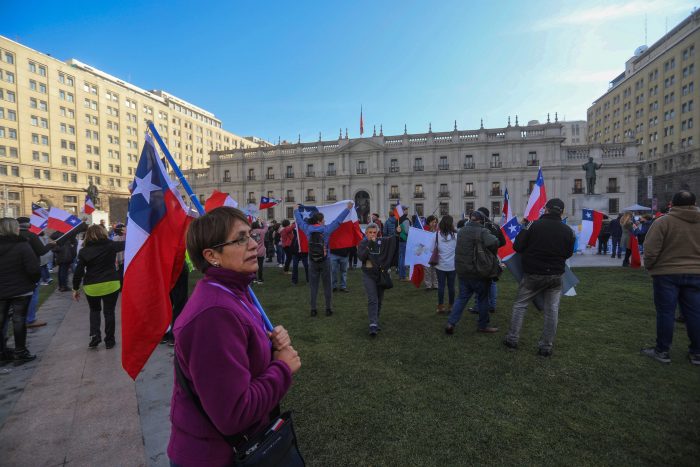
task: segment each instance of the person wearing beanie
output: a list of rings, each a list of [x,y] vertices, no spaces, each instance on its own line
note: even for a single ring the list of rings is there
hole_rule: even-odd
[[[528,304],[533,298],[540,294],[544,295],[544,328],[539,343],[538,356],[550,357],[557,328],[559,304],[562,291],[562,279],[565,269],[565,261],[573,255],[575,239],[572,229],[561,222],[565,205],[561,199],[553,198],[546,203],[544,214],[519,233],[514,242],[514,249],[522,256],[523,274],[513,306],[510,328],[503,345],[513,350],[517,349],[519,337]]]

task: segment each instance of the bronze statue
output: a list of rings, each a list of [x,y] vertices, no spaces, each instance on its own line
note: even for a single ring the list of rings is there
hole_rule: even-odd
[[[97,206],[99,202],[98,195],[99,197],[99,192],[98,188],[94,185],[92,181],[91,182],[90,180],[88,188],[83,190],[87,192],[87,194],[95,205],[96,206]]]
[[[596,164],[591,156],[586,164],[582,165],[582,169],[586,172],[587,194],[591,195],[595,194],[594,191],[596,180],[596,170],[601,168],[603,164]]]

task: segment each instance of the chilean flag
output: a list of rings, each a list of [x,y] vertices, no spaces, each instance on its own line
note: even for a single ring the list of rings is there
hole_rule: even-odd
[[[69,232],[81,224],[82,222],[79,218],[61,209],[55,207],[51,207],[48,214],[48,220],[47,227],[65,234]]]
[[[259,206],[259,210],[267,209],[275,206],[281,202],[281,200],[280,199],[270,198],[263,196],[261,196],[261,198]]]
[[[540,166],[536,182],[532,189],[527,205],[525,209],[524,217],[531,221],[534,221],[538,219],[544,211],[544,207],[547,201],[546,191],[541,168]]]
[[[171,323],[172,309],[169,294],[183,267],[185,252],[185,233],[192,218],[181,197],[158,156],[151,137],[147,136],[136,171],[127,218],[127,231],[124,264],[124,275],[122,305],[122,366],[131,377],[135,379]]]
[[[88,215],[95,211],[95,207],[94,204],[89,195],[86,195],[83,210],[84,213]]]
[[[506,244],[498,249],[498,256],[503,262],[515,253],[513,245],[516,237],[521,230],[521,226],[518,222],[518,218],[514,216],[510,218],[510,220],[501,226],[501,230],[505,238]]]
[[[586,242],[587,246],[595,247],[603,222],[603,213],[593,210],[584,208],[582,218],[581,240]]]
[[[630,267],[634,269],[637,269],[641,267],[641,259],[639,249],[639,245],[638,241],[637,236],[632,233],[630,236],[630,246],[629,244],[631,250]]]
[[[509,195],[507,187],[505,189],[504,196],[503,209],[502,207],[501,225],[506,224],[513,216],[512,210],[509,205]]]
[[[32,203],[32,213],[30,217],[30,231],[38,235],[47,228],[48,224],[48,218],[49,214],[47,210],[39,205]]]
[[[359,220],[355,209],[351,208],[348,214],[337,229],[331,234],[329,244],[330,249],[338,249],[347,248],[358,245],[364,236],[359,226]],[[305,221],[315,212],[321,212],[324,216],[324,220],[327,225],[334,221],[338,216],[347,206],[349,199],[332,204],[319,206],[306,206],[300,205],[299,212]],[[300,252],[304,253],[308,253],[308,240],[297,224],[297,230]]]
[[[236,208],[238,207],[238,203],[234,200],[233,200],[229,194],[216,190],[214,190],[211,196],[206,200],[204,208],[206,213],[214,209],[222,206],[226,206]]]
[[[397,221],[398,222],[403,215],[404,213],[403,208],[399,200],[397,200],[397,203],[394,209],[393,214]]]

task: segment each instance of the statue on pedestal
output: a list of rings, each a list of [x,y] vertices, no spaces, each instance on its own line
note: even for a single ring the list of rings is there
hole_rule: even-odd
[[[591,195],[595,194],[594,190],[596,181],[596,170],[601,168],[603,164],[596,164],[591,156],[586,164],[582,165],[582,169],[586,172],[587,194]]]
[[[92,181],[90,181],[88,187],[83,191],[86,191],[88,196],[89,196],[95,206],[97,207],[99,203],[99,192],[98,188],[94,185]]]

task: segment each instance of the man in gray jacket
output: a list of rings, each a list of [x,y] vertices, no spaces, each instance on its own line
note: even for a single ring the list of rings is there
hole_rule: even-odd
[[[485,249],[495,256],[498,248],[498,239],[484,227],[485,217],[480,211],[473,211],[470,215],[468,223],[458,231],[455,254],[455,266],[459,279],[460,291],[449,317],[445,330],[446,334],[453,334],[456,325],[460,319],[465,307],[472,295],[476,294],[477,309],[479,309],[478,332],[489,333],[496,333],[499,329],[488,325],[490,321],[488,303],[488,296],[491,278],[480,277],[474,269],[474,248],[478,242],[482,242]]]

